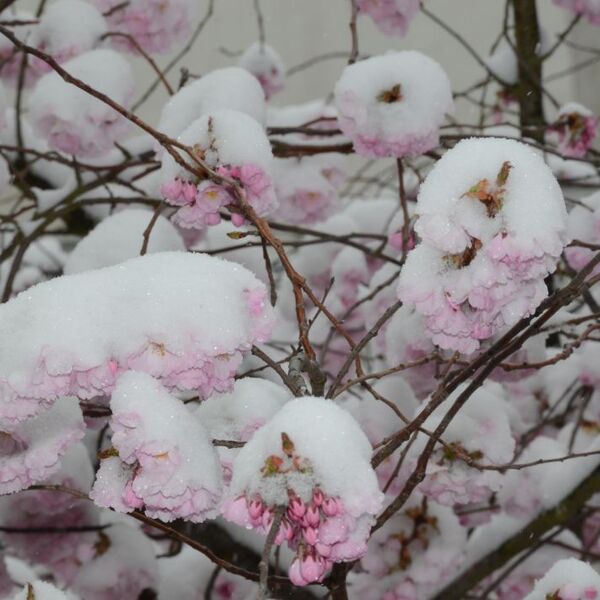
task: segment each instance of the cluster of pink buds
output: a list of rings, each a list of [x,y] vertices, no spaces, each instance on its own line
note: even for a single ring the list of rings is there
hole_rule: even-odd
[[[278,545],[287,542],[290,547],[296,551],[296,557],[289,569],[290,579],[297,585],[305,585],[322,580],[340,552],[340,547],[347,543],[348,528],[344,520],[344,508],[340,499],[325,495],[320,489],[314,488],[310,502],[305,502],[291,491],[288,504],[285,508],[274,543]],[[276,507],[268,507],[260,497],[256,497],[251,500],[241,497],[235,503],[235,512],[244,515],[245,522],[262,533],[267,534],[273,523],[275,515],[280,508]],[[226,515],[229,519],[234,520],[232,513],[234,508],[232,504]]]

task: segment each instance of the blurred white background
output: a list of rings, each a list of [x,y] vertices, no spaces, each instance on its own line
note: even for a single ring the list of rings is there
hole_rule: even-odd
[[[264,16],[267,42],[280,53],[288,68],[320,55],[337,51],[347,53],[350,47],[348,0],[259,0]],[[386,36],[379,32],[368,17],[360,17],[358,26],[361,54],[376,54],[391,49],[418,49],[437,59],[448,72],[455,90],[462,90],[483,78],[484,72],[460,44],[421,13],[413,22],[406,37],[402,38]],[[253,0],[215,0],[213,16],[191,51],[180,63],[198,76],[215,68],[236,63],[237,59],[219,51],[240,52],[259,37]],[[478,53],[484,57],[501,29],[504,0],[426,0],[427,8],[445,21],[468,41]],[[338,58],[322,62],[289,78],[287,89],[273,99],[274,105],[296,103],[328,95],[347,59]],[[559,101],[578,100],[600,114],[600,62],[593,67],[576,73],[568,73],[550,83],[549,89]],[[538,7],[543,27],[551,34],[563,31],[573,16],[567,11],[555,6],[551,0],[538,0]],[[590,58],[589,53],[563,48],[546,64],[545,73],[547,77],[570,70],[572,66]],[[600,29],[581,22],[570,38],[582,44],[600,46]],[[154,123],[167,95],[159,88],[139,113]],[[153,79],[152,71],[143,61],[136,60],[137,89],[141,93]],[[34,8],[40,0],[17,0],[17,8]],[[198,0],[201,15],[205,12],[209,0]],[[170,75],[171,81],[178,83],[178,67]],[[170,56],[158,58],[159,64],[167,64]]]

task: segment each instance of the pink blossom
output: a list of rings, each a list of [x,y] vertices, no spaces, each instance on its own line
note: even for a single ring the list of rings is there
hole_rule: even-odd
[[[599,119],[590,110],[577,103],[572,102],[566,104],[560,108],[554,123],[548,129],[548,139],[555,142],[559,151],[563,156],[579,158],[584,156],[591,147],[596,137]]]
[[[419,11],[419,0],[358,0],[357,5],[360,12],[369,15],[381,31],[389,35],[394,35],[403,36],[406,34],[409,24]]]
[[[235,372],[242,359],[242,352],[248,351],[253,343],[268,340],[273,324],[273,315],[264,285],[239,265],[199,254],[167,252],[146,255],[112,267],[63,277],[42,283],[0,307],[3,323],[23,323],[18,332],[4,329],[3,336],[13,351],[0,356],[0,415],[4,427],[35,414],[61,396],[75,395],[83,399],[110,394],[120,374],[128,370],[142,371],[157,377],[169,388],[197,389],[202,397],[231,389]]]
[[[168,52],[176,45],[182,45],[190,35],[192,25],[196,16],[197,10],[193,0],[132,0],[123,6],[119,0],[94,0],[95,4],[104,14],[108,13],[107,19],[109,24],[110,31],[116,31],[132,37],[135,41],[145,52],[163,54]],[[118,49],[137,53],[136,45],[125,37],[113,36],[110,41]]]
[[[255,76],[261,84],[267,100],[285,88],[285,67],[279,55],[272,47],[260,42],[255,42],[241,55],[238,65],[247,70]]]
[[[441,348],[468,354],[476,351],[483,340],[503,331],[524,316],[531,315],[547,294],[544,277],[553,271],[567,239],[565,206],[560,187],[540,157],[516,141],[495,139],[474,139],[461,142],[438,162],[421,187],[418,205],[419,218],[414,228],[423,240],[410,254],[400,276],[398,291],[400,299],[423,315],[426,333]],[[534,195],[539,202],[538,212],[545,218],[533,218],[531,199]],[[468,164],[476,164],[477,174],[470,177]]]
[[[142,507],[149,516],[166,521],[183,518],[197,523],[217,514],[215,508],[221,492],[221,474],[216,454],[206,431],[200,423],[180,401],[174,398],[155,380],[147,374],[128,372],[119,378],[111,399],[112,416],[109,424],[113,432],[111,441],[114,451],[108,451],[109,462],[103,462],[90,496],[98,505],[128,511]]]
[[[73,58],[96,47],[107,30],[106,21],[98,9],[91,4],[82,0],[57,0],[48,6],[42,15],[39,24],[34,28],[28,43],[43,52],[49,55],[60,64],[64,63]],[[48,64],[40,59],[32,56],[29,60],[29,67],[36,78],[52,70]]]
[[[583,15],[588,21],[594,25],[600,25],[600,5],[597,0],[554,0],[554,3],[576,14]]]
[[[290,159],[277,159],[275,163],[275,189],[280,204],[274,216],[278,219],[293,224],[312,224],[329,217],[335,206],[338,199],[336,188],[324,174],[317,164],[302,160]]]
[[[321,581],[334,562],[354,561],[364,555],[374,515],[381,505],[382,498],[368,460],[370,445],[352,418],[329,401],[315,398],[300,398],[287,403],[243,448],[234,461],[230,493],[222,508],[224,518],[267,535],[277,512],[282,512],[281,523],[275,544],[286,543],[297,552],[290,568],[289,576],[298,586]],[[325,434],[331,426],[344,433],[343,437]],[[347,468],[353,472],[352,481],[339,478]],[[337,491],[330,493],[328,486]]]
[[[201,118],[190,125],[180,136],[180,141],[192,147],[195,154],[224,179],[234,181],[245,202],[251,205],[259,216],[265,216],[278,205],[269,171],[272,160],[270,145],[261,126],[246,114],[229,110],[221,110]],[[221,209],[228,208],[232,215],[231,220],[234,225],[241,226],[245,221],[236,191],[231,183],[201,177],[182,169],[172,156],[167,154],[163,157],[161,194],[171,204],[180,207],[174,217],[174,222],[183,227],[200,229],[221,223]],[[252,140],[252,147],[248,147],[249,136]]]
[[[453,105],[450,84],[446,74],[436,62],[421,53],[413,51],[390,53],[364,60],[346,67],[336,85],[335,98],[340,128],[352,141],[357,152],[365,156],[374,157],[393,156],[398,157],[420,155],[437,146],[439,138],[439,128],[448,112],[453,111]]]
[[[60,458],[70,446],[82,438],[84,434],[84,423],[78,404],[73,398],[60,398],[53,407],[12,427],[9,431],[0,431],[0,494],[9,494],[27,488],[32,484],[45,479],[60,468]]]
[[[2,533],[3,544],[10,549],[10,553],[34,565],[41,565],[51,570],[55,579],[63,584],[69,584],[73,580],[82,564],[92,559],[96,553],[95,547],[101,540],[101,529],[94,531],[94,526],[99,526],[98,511],[91,503],[68,494],[51,491],[28,491],[20,494],[11,495],[0,500],[0,511],[3,525],[8,528],[23,528],[40,529],[40,533],[24,533],[8,532]],[[91,486],[93,475],[92,467],[85,447],[81,444],[76,444],[69,449],[63,459],[60,470],[43,483],[50,485],[58,485],[87,494]],[[90,527],[89,531],[79,531],[69,532],[68,528]],[[44,533],[44,529],[56,529],[56,532]]]
[[[67,83],[55,72],[50,72],[42,77],[36,85],[29,99],[29,112],[34,130],[47,141],[50,148],[69,154],[85,157],[97,157],[107,153],[127,133],[129,126],[127,120],[103,102],[72,85]],[[99,49],[86,52],[66,62],[64,67],[70,74],[81,79],[94,88],[108,95],[118,103],[127,107],[132,102],[133,88],[133,76],[130,66],[122,56],[111,50]]]

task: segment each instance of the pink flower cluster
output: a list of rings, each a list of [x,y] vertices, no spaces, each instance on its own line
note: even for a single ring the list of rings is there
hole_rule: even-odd
[[[503,481],[501,473],[491,470],[478,470],[468,464],[472,461],[476,463],[498,465],[509,463],[512,459],[515,445],[508,416],[508,406],[492,384],[478,389],[444,432],[445,445],[438,445],[427,465],[426,476],[417,489],[427,497],[444,506],[464,505],[486,501],[492,493],[499,490]],[[426,435],[420,434],[409,450],[401,471],[404,478],[412,472],[423,449],[426,441]],[[424,428],[428,431],[434,431],[439,424],[445,409],[442,407],[433,412],[424,423]]]
[[[43,76],[36,85],[29,99],[29,113],[33,127],[37,134],[46,139],[52,149],[69,154],[84,157],[98,157],[104,155],[114,147],[114,143],[123,138],[129,127],[128,121],[105,103],[74,86],[65,82],[56,72],[50,72]],[[131,103],[133,91],[133,76],[130,65],[122,56],[113,50],[99,49],[89,51],[66,62],[64,66],[69,73],[110,97],[121,105],[127,106]]]
[[[181,207],[177,212],[173,219],[175,223],[185,228],[203,229],[207,226],[218,225],[221,221],[220,209],[240,206],[232,187],[227,184],[213,182],[209,180],[203,180],[197,185],[188,180],[175,179],[161,185],[161,192],[163,196],[170,204]],[[235,179],[245,192],[245,198],[259,214],[264,214],[275,203],[273,188],[270,179],[260,167],[252,164],[246,164],[238,167],[222,166],[217,169],[218,174],[224,177]],[[232,212],[231,217],[232,223],[238,227],[245,223],[244,217],[238,212]]]
[[[147,374],[130,372],[122,375],[118,381],[111,400],[112,417],[109,424],[112,430],[112,448],[106,451],[90,497],[99,505],[125,512],[143,508],[148,515],[166,521],[182,518],[196,523],[217,515],[215,508],[220,497],[222,488],[220,465],[207,433],[198,420],[194,419],[183,403],[169,394],[158,382]]]
[[[355,560],[364,554],[366,548],[364,540],[355,539],[354,531],[357,524],[355,519],[345,511],[343,503],[340,498],[325,495],[320,489],[314,488],[311,501],[305,502],[291,491],[289,501],[284,512],[275,541],[278,546],[286,542],[296,553],[296,557],[289,568],[289,576],[293,583],[302,586],[321,581],[335,562]],[[223,515],[229,520],[245,527],[250,527],[266,535],[272,526],[275,514],[280,508],[276,506],[268,506],[259,495],[250,499],[242,496],[224,506]]]
[[[554,3],[576,14],[579,14],[585,17],[588,21],[594,25],[600,25],[600,2],[597,0],[554,0]]]
[[[367,575],[359,587],[375,588],[379,595],[371,594],[364,590],[366,598],[376,600],[383,598],[391,600],[410,598],[415,600],[430,597],[433,591],[449,578],[464,558],[464,551],[466,543],[466,532],[451,509],[433,503],[416,493],[408,501],[404,508],[381,528],[375,532],[369,541],[368,553],[361,559],[360,564]]]
[[[579,158],[583,157],[591,147],[596,137],[599,119],[588,109],[576,103],[572,102],[561,107],[555,121],[548,130],[548,138],[555,141],[562,156]]]
[[[345,68],[335,87],[335,100],[340,128],[352,141],[357,152],[367,157],[402,156],[418,156],[435,147],[439,140],[439,129],[445,118],[446,114],[453,111],[453,102],[450,83],[446,74],[440,65],[430,58],[416,51],[393,52],[370,58],[350,65]]]
[[[11,340],[12,352],[0,358],[0,417],[4,428],[35,414],[61,396],[73,395],[83,399],[110,394],[120,374],[128,370],[142,371],[157,377],[170,388],[197,389],[202,397],[231,388],[236,370],[242,359],[242,352],[250,349],[253,343],[268,339],[273,323],[273,313],[267,299],[265,286],[248,271],[232,263],[198,254],[167,252],[146,255],[112,267],[58,278],[39,285],[1,307],[2,323],[27,322],[16,334],[3,328],[4,340]],[[57,329],[63,333],[57,338]]]
[[[244,199],[260,216],[264,216],[278,205],[269,171],[273,160],[269,142],[263,128],[251,117],[235,110],[220,110],[206,115],[195,121],[181,134],[179,141],[191,147],[194,155],[224,178],[235,180]],[[181,207],[174,216],[174,222],[183,227],[202,229],[207,226],[220,224],[221,219],[219,211],[226,206],[231,210],[233,225],[240,226],[245,222],[238,199],[232,185],[191,173],[180,166],[170,155],[166,154],[163,158],[161,173],[161,193],[169,203]]]
[[[5,430],[0,433],[0,495],[16,492],[44,479],[59,469],[61,456],[65,454],[68,448],[84,436],[84,424],[81,412],[77,403],[73,398],[60,398],[51,408],[36,416],[17,424],[11,423],[10,431],[5,422]]]
[[[411,22],[419,11],[419,0],[358,0],[357,7],[360,12],[370,16],[381,31],[386,34],[402,36],[405,35]]]
[[[41,565],[52,570],[54,578],[62,584],[70,584],[74,579],[81,565],[93,559],[102,530],[93,528],[99,525],[98,511],[91,503],[68,494],[42,490],[13,495],[0,499],[0,514],[3,526],[10,530],[2,533],[2,542],[9,552],[33,565]],[[89,491],[93,475],[92,468],[85,446],[77,444],[71,447],[63,458],[61,470],[43,483],[50,485],[59,485],[85,494]],[[18,533],[17,529],[40,530],[35,533]],[[89,528],[89,530],[76,531],[77,528]]]
[[[268,533],[277,517],[280,521],[275,544],[286,543],[297,553],[289,569],[289,576],[296,585],[304,585],[320,581],[335,562],[354,561],[365,554],[371,526],[383,500],[377,486],[376,476],[369,463],[370,444],[350,414],[325,399],[305,397],[290,401],[265,425],[254,434],[235,459],[229,496],[224,502],[222,511],[225,518],[245,527]]]
[[[195,0],[131,0],[125,4],[117,0],[94,0],[96,5],[107,17],[110,30],[122,33],[132,37],[145,52],[163,54],[169,52],[174,45],[184,43],[189,36],[192,24],[196,16]],[[133,52],[137,52],[136,45],[125,37],[113,36],[112,41],[116,48]]]
[[[566,242],[566,211],[560,186],[543,160],[529,148],[515,141],[489,138],[464,140],[438,162],[421,188],[417,209],[419,216],[415,229],[423,241],[409,255],[399,281],[398,292],[400,299],[423,315],[426,332],[436,345],[468,354],[478,350],[481,342],[533,312],[548,293],[543,278],[554,269]]]
[[[600,596],[600,575],[588,564],[574,558],[570,558],[557,561],[544,576],[536,584],[533,591],[523,600],[545,600],[550,598],[554,600],[597,600]]]
[[[332,213],[338,199],[336,187],[323,173],[321,166],[313,162],[305,161],[278,159],[275,163],[274,176],[276,192],[279,204],[275,217],[286,222],[294,224],[312,224],[325,219]]]

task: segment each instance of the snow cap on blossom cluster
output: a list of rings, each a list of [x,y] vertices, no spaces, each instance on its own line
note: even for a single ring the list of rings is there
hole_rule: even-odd
[[[264,93],[258,81],[247,71],[239,67],[229,67],[213,71],[186,85],[169,99],[163,107],[157,129],[170,137],[177,138],[190,124],[209,112],[223,109],[227,109],[242,112],[253,118],[260,124],[264,124],[266,117],[266,107]]]
[[[126,119],[102,101],[73,85],[66,82],[54,71],[43,76],[36,85],[29,99],[29,115],[35,131],[46,140],[50,148],[69,154],[87,158],[98,157],[108,152],[127,132],[129,125]],[[128,106],[133,96],[133,73],[128,61],[115,51],[107,49],[98,49],[87,52],[68,61],[63,65],[66,71],[123,106]]]
[[[242,442],[248,441],[254,433],[275,415],[292,396],[286,388],[267,380],[256,378],[243,378],[235,383],[232,391],[224,394],[215,394],[201,403],[195,414],[202,424],[209,432],[212,439],[228,440]],[[217,448],[223,470],[223,475],[227,484],[230,480],[232,469],[232,463],[239,450],[235,448],[221,447]]]
[[[417,14],[419,10],[419,0],[357,0],[357,7],[359,12],[370,16],[379,29],[384,33],[388,35],[395,35],[404,36],[406,33],[411,22]]]
[[[261,42],[255,42],[244,51],[240,58],[238,65],[251,73],[258,80],[261,85],[267,100],[285,88],[285,66],[279,54],[270,46]]]
[[[378,487],[375,473],[370,465],[371,445],[352,416],[331,401],[320,398],[305,397],[290,401],[265,425],[254,434],[235,459],[230,491],[222,509],[225,518],[238,524],[265,533],[269,531],[277,511],[285,511],[274,543],[281,544],[286,540],[297,552],[289,570],[289,576],[296,585],[305,585],[322,579],[333,563],[356,560],[365,554],[370,528],[382,504],[383,496]]]
[[[579,158],[583,157],[591,147],[596,137],[599,119],[587,108],[575,102],[569,102],[560,108],[554,122],[549,128],[547,134],[547,139],[556,143],[559,151],[563,156]]]
[[[535,585],[534,590],[523,600],[545,600],[549,598],[553,600],[597,600],[600,596],[600,575],[588,564],[574,558],[557,561],[544,576]]]
[[[57,278],[37,285],[0,307],[0,333],[5,342],[0,350],[0,422],[5,430],[10,424],[35,414],[58,397],[71,394],[86,399],[110,393],[120,373],[127,370],[143,371],[159,378],[167,387],[197,390],[203,398],[215,391],[227,391],[233,385],[233,376],[242,359],[241,353],[250,349],[253,343],[266,341],[270,335],[274,317],[265,285],[241,266],[201,254],[166,252],[139,257],[115,266]]]
[[[323,175],[322,170],[316,162],[296,159],[275,159],[273,168],[276,194],[280,205],[274,215],[277,219],[294,224],[312,224],[327,219],[334,210],[338,198],[336,189],[330,180]]]
[[[571,239],[580,241],[591,244],[598,244],[600,241],[600,192],[596,192],[581,199],[577,205],[573,207],[568,216],[568,232]],[[594,253],[591,249],[578,246],[572,246],[565,249],[565,256],[568,263],[572,268],[578,271],[584,267],[593,257]],[[600,272],[600,267],[596,266],[591,276],[595,275]]]
[[[51,584],[41,580],[37,580],[26,584],[23,589],[16,594],[10,597],[10,600],[77,600],[77,597],[69,592],[63,591]]]
[[[420,155],[437,146],[439,139],[439,128],[444,121],[446,114],[454,111],[451,87],[448,77],[440,65],[430,58],[416,51],[393,52],[363,60],[346,67],[335,87],[335,100],[340,128],[352,141],[357,154],[372,157],[390,156],[399,157]]]
[[[97,546],[95,559],[83,564],[70,588],[83,600],[108,600],[138,598],[144,589],[156,589],[158,566],[152,541],[137,528],[126,522],[122,522],[113,518],[107,523],[110,527],[103,531],[102,542]]]
[[[201,522],[218,514],[216,507],[222,492],[221,471],[217,456],[207,432],[198,419],[194,419],[190,411],[183,402],[173,396],[156,380],[149,375],[130,371],[120,376],[113,392],[110,404],[112,412],[110,423],[112,448],[106,451],[90,496],[98,505],[124,512],[142,508],[148,516],[168,522],[178,518],[196,522]]]
[[[173,47],[185,43],[191,32],[191,26],[197,17],[199,4],[194,0],[129,0],[125,5],[119,0],[93,0],[94,4],[107,16],[110,31],[120,33],[125,35],[111,37],[111,42],[115,48],[139,53],[138,46],[147,53],[158,53],[163,54],[169,52]],[[134,44],[129,38],[135,39]]]
[[[277,207],[277,201],[271,177],[273,158],[269,141],[262,126],[247,114],[232,110],[218,110],[205,115],[188,126],[178,139],[181,143],[191,147],[194,154],[219,175],[236,180],[244,193],[246,202],[262,217]],[[172,220],[182,227],[200,229],[221,223],[220,209],[227,207],[236,209],[232,213],[232,223],[238,227],[246,221],[239,211],[240,207],[234,191],[230,185],[199,177],[185,169],[169,154],[165,154],[162,159],[161,176],[161,192],[166,201],[179,208]]]
[[[34,417],[17,424],[4,422],[0,436],[1,453],[0,464],[0,494],[8,494],[16,492],[44,479],[59,469],[61,457],[71,445],[83,438],[85,429],[82,414],[75,398],[59,398],[51,408]]]
[[[118,212],[101,221],[91,232],[78,242],[66,261],[64,268],[64,274],[72,274],[117,264],[139,255],[144,241],[144,233],[153,218],[153,212],[145,210],[132,208]],[[159,215],[152,227],[146,251],[147,254],[165,251],[185,251],[183,240],[175,227],[164,217]]]
[[[55,580],[62,585],[70,585],[82,564],[94,558],[96,546],[101,539],[101,532],[93,528],[99,525],[99,510],[85,498],[91,487],[93,479],[93,469],[86,447],[81,443],[72,445],[61,459],[60,469],[42,483],[51,486],[58,485],[83,493],[83,499],[69,494],[48,490],[29,490],[21,494],[14,494],[0,498],[0,517],[6,530],[0,534],[3,545],[11,555],[20,558],[31,565],[45,567],[51,571]],[[87,527],[91,529],[78,531],[68,530]],[[19,533],[22,528],[33,530]],[[47,528],[57,531],[44,532]]]
[[[600,0],[554,0],[554,3],[576,14],[584,16],[589,22],[595,25],[600,25]]]
[[[372,600],[405,598],[401,591],[406,588],[414,588],[415,595],[410,598],[428,598],[453,574],[464,558],[464,550],[468,533],[460,524],[452,509],[429,501],[419,494],[413,494],[402,509],[373,534],[369,542],[367,555],[361,559],[360,565],[367,573],[357,587],[375,588],[379,595],[375,596],[366,589],[362,590],[365,599]]]
[[[417,489],[427,497],[445,506],[462,505],[484,501],[502,486],[503,475],[493,470],[480,471],[464,462],[471,460],[481,464],[501,465],[512,461],[515,446],[508,415],[509,409],[497,386],[493,384],[486,384],[473,393],[461,410],[444,431],[445,445],[438,444],[427,466],[425,478]],[[401,472],[407,475],[412,471],[429,438],[424,434],[419,434],[415,442],[410,448]],[[423,424],[425,430],[434,431],[448,410],[445,404],[436,409]],[[464,384],[450,396],[449,404],[464,390]]]
[[[39,24],[34,28],[28,43],[51,56],[57,63],[62,63],[92,49],[98,45],[102,37],[107,31],[106,21],[97,8],[88,2],[81,0],[58,0],[48,5],[42,15]],[[52,70],[48,64],[36,57],[31,57],[29,67],[33,69],[36,75],[41,75]]]
[[[466,139],[444,155],[428,175],[419,192],[415,230],[423,240],[409,255],[399,280],[398,295],[407,306],[413,306],[424,317],[426,334],[440,347],[468,354],[479,349],[480,343],[532,313],[547,295],[544,278],[553,271],[567,241],[567,215],[561,187],[540,156],[527,146],[511,139]]]

